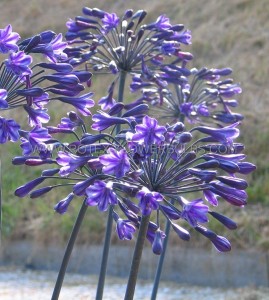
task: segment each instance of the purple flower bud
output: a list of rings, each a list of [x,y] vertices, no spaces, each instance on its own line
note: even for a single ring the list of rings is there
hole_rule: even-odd
[[[188,132],[184,132],[176,136],[178,142],[181,144],[189,143],[192,139],[192,134]]]
[[[108,115],[112,116],[117,115],[122,111],[125,106],[123,103],[117,103],[113,105],[108,112]]]
[[[111,126],[119,124],[127,124],[129,123],[127,119],[122,118],[118,117],[113,117],[107,114],[107,113],[101,112],[103,113],[93,115],[92,118],[92,119],[94,123],[92,126],[92,128],[93,130],[102,131],[106,129]]]
[[[148,110],[149,108],[147,104],[140,104],[136,106],[137,107],[132,108],[125,112],[122,116],[123,117],[128,118],[126,117],[141,115],[145,114]]]
[[[207,238],[211,240],[215,239],[217,238],[217,234],[214,232],[204,227],[199,225],[200,226],[196,226],[195,229],[195,230],[203,235]]]
[[[214,206],[218,206],[218,202],[217,195],[216,195],[212,192],[209,190],[204,190],[203,193],[205,198],[210,204]]]
[[[247,193],[243,190],[239,190],[220,183],[212,183],[211,186],[213,186],[209,189],[214,193],[218,195],[231,204],[237,206],[242,206],[246,205],[247,201]]]
[[[57,168],[53,168],[55,169],[50,169],[42,171],[42,176],[54,176],[55,174],[59,173],[59,170],[61,169]]]
[[[126,9],[125,15],[124,13],[123,20],[125,20],[131,18],[133,15],[133,10],[132,9],[128,9],[127,11]]]
[[[71,65],[72,64],[64,63],[39,63],[38,66],[42,68],[54,70],[54,71],[67,74],[68,73],[72,72],[73,68]]]
[[[188,171],[190,174],[195,176],[202,180],[202,181],[209,182],[215,179],[217,174],[217,172],[212,170],[203,170],[196,168],[189,168]]]
[[[172,208],[169,206],[162,205],[160,204],[159,206],[163,213],[169,218],[173,220],[177,220],[181,217],[180,213],[176,211]]]
[[[42,177],[38,177],[40,178],[37,178],[16,189],[15,194],[15,195],[19,197],[23,197],[27,195],[30,191],[45,180],[46,179]]]
[[[173,229],[182,240],[188,241],[190,239],[190,235],[189,232],[180,226],[174,223],[171,223]]]
[[[240,162],[237,164],[239,168],[238,172],[241,174],[245,174],[245,175],[250,173],[254,171],[255,169],[256,171],[256,167],[255,165],[248,162]]]
[[[234,221],[227,217],[219,213],[215,212],[211,211],[213,212],[209,212],[214,218],[220,222],[229,229],[232,230],[236,229],[237,228],[237,224]]]
[[[62,200],[55,205],[54,208],[55,211],[60,214],[64,214],[67,210],[69,206],[69,205],[73,199],[74,198],[74,194],[72,193],[70,193],[67,197]]]
[[[136,214],[138,214],[140,211],[139,207],[129,199],[127,198],[123,198],[124,203],[130,210]]]
[[[30,198],[32,199],[37,198],[52,190],[53,186],[48,186],[41,188],[30,193]]]
[[[159,228],[155,233],[154,239],[152,245],[152,249],[154,254],[159,255],[162,253],[163,247],[163,233]]]
[[[218,176],[217,179],[221,182],[234,188],[241,190],[245,190],[248,186],[247,182],[244,180],[239,178],[224,176]]]
[[[231,251],[231,245],[229,241],[224,237],[220,236],[218,236],[214,239],[211,239],[211,241],[217,250],[221,252],[227,252]]]
[[[8,94],[6,90],[4,89],[0,89],[0,109],[3,109],[8,108],[8,102],[6,101],[7,95]]]

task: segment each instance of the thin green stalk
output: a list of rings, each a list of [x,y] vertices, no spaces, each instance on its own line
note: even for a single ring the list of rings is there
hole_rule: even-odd
[[[168,242],[169,235],[171,226],[170,222],[167,220],[166,224],[165,233],[166,237],[164,240],[163,245],[163,249],[161,254],[159,258],[158,264],[154,280],[154,282],[151,296],[151,300],[155,300],[157,296],[158,289],[162,271],[164,259],[165,258],[166,250]]]
[[[131,266],[129,277],[127,285],[126,292],[124,300],[133,300],[136,285],[138,274],[141,259],[143,250],[144,244],[146,237],[150,216],[142,216],[141,222],[140,224],[139,231],[136,243],[132,261]]]
[[[96,296],[96,300],[101,300],[103,296],[107,266],[111,238],[113,221],[113,209],[111,206],[108,212],[108,216],[106,229],[105,238],[103,249],[102,259],[101,264],[98,282]],[[118,101],[119,102],[123,102],[124,89],[125,87],[126,73],[125,71],[121,71],[119,80]],[[118,125],[116,129],[117,134],[120,130],[120,125]]]
[[[78,234],[81,225],[85,215],[88,206],[86,205],[85,200],[84,200],[72,230],[64,255],[61,266],[59,271],[54,290],[52,296],[51,300],[58,300],[62,285],[66,271],[71,254]]]

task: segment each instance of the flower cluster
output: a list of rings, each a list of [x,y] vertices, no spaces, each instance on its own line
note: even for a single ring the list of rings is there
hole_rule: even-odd
[[[218,127],[226,124],[230,124],[243,120],[243,115],[231,112],[231,108],[237,107],[238,103],[233,97],[242,92],[238,84],[235,84],[231,78],[222,78],[229,76],[232,72],[231,68],[217,69],[213,69],[203,68],[199,70],[195,69],[190,70],[184,67],[171,64],[161,67],[159,72],[155,72],[154,76],[136,75],[133,76],[133,80],[130,86],[132,92],[141,91],[143,96],[140,99],[152,105],[152,115],[158,115],[161,120],[168,122],[175,122],[179,120],[183,121],[185,119],[191,124],[196,123],[213,125]]]
[[[67,22],[68,31],[66,37],[69,44],[65,51],[68,55],[70,59],[70,63],[75,66],[80,65],[85,63],[87,69],[94,73],[108,73],[113,74],[115,78],[110,86],[108,90],[108,95],[100,99],[99,104],[103,110],[111,108],[115,102],[113,95],[115,84],[118,80],[121,72],[135,74],[148,73],[148,68],[144,68],[146,62],[152,70],[159,70],[166,60],[174,64],[192,59],[192,54],[182,51],[181,46],[191,44],[191,35],[189,30],[186,30],[182,24],[170,25],[170,20],[164,15],[159,16],[155,22],[148,24],[143,24],[147,13],[143,10],[136,11],[127,10],[123,16],[119,17],[114,13],[110,13],[94,8],[93,9],[85,7],[83,10],[84,16],[79,16],[74,19]]]
[[[67,62],[67,55],[63,52],[68,44],[63,39],[62,34],[56,34],[51,31],[46,31],[27,39],[21,41],[18,33],[12,31],[11,24],[5,28],[0,30],[0,53],[7,55],[7,58],[1,63],[0,70],[0,110],[3,111],[14,109],[19,107],[23,108],[28,116],[28,122],[35,132],[45,123],[49,122],[50,117],[45,106],[52,100],[59,100],[73,105],[88,115],[87,107],[93,106],[93,101],[88,99],[90,95],[78,96],[84,89],[83,83],[89,81],[91,77],[90,72],[74,70],[72,65]],[[0,115],[0,143],[5,143],[9,140],[15,142],[20,138],[20,125],[14,120],[5,118]]]
[[[245,155],[241,153],[244,145],[233,142],[239,132],[236,125],[217,129],[201,126],[194,127],[191,131],[186,131],[182,123],[164,126],[159,125],[157,120],[146,115],[142,118],[142,123],[137,122],[136,118],[130,111],[127,117],[117,117],[101,112],[92,116],[93,121],[92,128],[99,132],[95,134],[85,133],[85,124],[74,112],[70,113],[68,118],[64,118],[57,128],[51,128],[49,132],[65,132],[66,128],[65,124],[70,124],[68,131],[76,130],[77,141],[66,143],[55,158],[48,159],[33,157],[19,157],[14,159],[15,164],[23,163],[27,165],[54,164],[55,168],[43,171],[41,176],[16,190],[16,195],[22,197],[28,194],[33,198],[40,196],[60,186],[69,187],[70,191],[68,195],[55,206],[55,210],[61,214],[66,212],[71,202],[76,197],[83,197],[88,206],[97,206],[100,211],[106,211],[109,206],[113,206],[113,214],[119,239],[131,239],[135,231],[139,228],[142,216],[155,215],[156,221],[151,221],[147,231],[147,238],[152,244],[153,253],[160,254],[162,250],[162,242],[165,236],[160,225],[160,216],[163,215],[171,224],[178,236],[184,240],[189,240],[190,234],[184,223],[188,224],[209,239],[219,251],[230,251],[230,245],[227,239],[209,230],[205,226],[211,216],[221,222],[229,229],[235,229],[236,225],[232,220],[214,211],[218,205],[219,197],[235,206],[245,206],[247,199],[247,195],[245,191],[247,184],[245,180],[238,178],[235,174],[246,174],[255,169],[254,165],[244,161]],[[64,179],[64,183],[37,188],[39,184],[55,176]],[[51,146],[58,147],[59,143],[55,137],[49,142]],[[115,127],[121,124],[122,130],[117,134],[113,134]],[[192,199],[192,192],[201,193],[198,199]],[[196,132],[200,133],[200,139],[195,138]],[[190,199],[184,198],[190,194]],[[80,138],[78,133],[79,129],[81,133]]]
[[[23,156],[14,158],[14,165],[49,166],[39,177],[18,188],[15,193],[19,198],[29,194],[31,198],[36,198],[58,188],[64,187],[68,194],[53,207],[60,214],[65,213],[76,198],[82,197],[84,205],[97,207],[99,211],[112,211],[119,239],[131,239],[146,217],[151,217],[146,234],[154,253],[162,254],[164,235],[160,219],[164,217],[181,239],[190,240],[189,228],[193,228],[211,241],[220,252],[229,251],[231,247],[228,240],[207,228],[210,218],[214,218],[231,230],[236,228],[235,222],[216,211],[220,198],[233,206],[243,207],[247,202],[247,182],[240,178],[240,174],[246,175],[255,169],[254,165],[245,161],[244,146],[234,141],[239,135],[239,121],[243,119],[242,115],[234,113],[229,108],[237,106],[237,101],[232,98],[241,92],[241,88],[230,79],[231,69],[187,69],[187,63],[193,58],[190,53],[182,51],[181,44],[189,45],[191,41],[190,31],[184,29],[183,25],[171,25],[169,19],[161,14],[154,23],[143,24],[147,12],[127,10],[122,17],[94,8],[83,8],[84,15],[67,22],[66,43],[62,41],[62,37],[51,32],[46,32],[22,42],[16,47],[7,43],[1,49],[13,51],[11,60],[2,67],[6,85],[1,84],[0,96],[5,106],[11,107],[22,103],[29,116],[30,125],[34,127],[30,132],[20,130]],[[98,77],[107,72],[114,78],[108,89],[108,94],[98,101],[102,109],[92,116],[88,108],[93,107],[92,93],[78,95],[84,88],[82,83],[90,84],[91,75],[88,70]],[[57,95],[53,98],[76,107],[79,112],[71,112],[56,126],[40,126],[49,119],[43,106],[49,100],[48,91]],[[128,72],[132,75],[131,92],[142,91],[142,97],[131,103],[124,103],[125,77]],[[30,69],[31,58],[30,53],[42,53],[49,59],[50,63],[38,63]],[[54,83],[45,88],[36,86],[45,80]],[[115,86],[118,81],[118,102],[115,96]],[[86,71],[76,70],[79,66],[85,66]],[[46,74],[47,70],[57,71],[52,74]],[[69,134],[67,141],[62,138]],[[188,127],[183,123],[188,120]],[[13,40],[19,39],[15,34]]]

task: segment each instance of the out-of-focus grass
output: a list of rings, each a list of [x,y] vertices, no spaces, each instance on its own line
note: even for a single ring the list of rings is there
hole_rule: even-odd
[[[250,206],[245,210],[236,210],[234,217],[238,220],[241,229],[229,237],[236,241],[239,233],[244,243],[252,243],[268,249],[269,245],[267,238],[268,230],[263,217],[268,209],[269,201],[269,156],[268,152],[269,128],[268,114],[269,108],[268,68],[269,64],[269,12],[267,0],[254,1],[250,0],[219,1],[211,0],[168,0],[164,1],[158,0],[147,1],[137,0],[100,1],[95,0],[78,2],[69,0],[0,0],[0,29],[11,22],[14,30],[20,33],[23,38],[47,29],[57,32],[65,32],[65,24],[67,20],[81,14],[82,6],[98,7],[105,10],[123,13],[126,8],[145,9],[149,12],[148,21],[154,20],[159,14],[165,14],[170,18],[172,23],[182,23],[192,31],[193,45],[184,48],[194,54],[193,66],[198,67],[204,66],[219,68],[228,66],[233,68],[235,82],[240,82],[244,92],[239,98],[240,105],[238,111],[244,113],[246,117],[241,126],[242,132],[239,140],[245,144],[248,160],[256,164],[258,168],[256,172],[248,177],[250,185],[248,189]],[[39,168],[13,167],[10,162],[12,157],[20,153],[18,145],[8,144],[1,147],[1,155],[3,170],[3,203],[4,207],[3,222],[3,231],[6,236],[15,237],[29,235],[41,240],[65,240],[72,226],[78,210],[80,199],[74,199],[69,212],[63,216],[55,216],[53,206],[64,197],[59,190],[39,199],[19,199],[13,196],[14,188],[39,175]],[[90,208],[80,236],[81,241],[87,238],[99,240],[104,226],[104,215],[96,212],[96,208]],[[95,93],[94,99],[98,100],[104,93],[104,81],[96,79],[93,83],[92,89]],[[58,122],[65,112],[58,114],[60,105],[55,107],[53,115],[53,122]],[[219,229],[217,224],[211,219],[212,226]],[[264,204],[262,209],[254,204],[256,204]],[[228,214],[233,213],[231,208]],[[228,209],[225,205],[223,210]]]

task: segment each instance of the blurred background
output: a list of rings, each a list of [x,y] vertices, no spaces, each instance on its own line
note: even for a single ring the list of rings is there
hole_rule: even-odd
[[[236,251],[267,253],[269,249],[269,141],[269,89],[268,85],[269,59],[269,6],[267,0],[235,0],[231,1],[223,0],[152,0],[148,1],[138,0],[99,0],[83,1],[61,0],[0,0],[0,28],[4,28],[8,24],[12,24],[13,30],[17,32],[24,38],[48,29],[58,32],[65,33],[66,29],[65,24],[67,20],[81,14],[82,6],[95,7],[120,15],[128,8],[148,10],[147,22],[155,20],[161,13],[169,17],[172,23],[182,23],[192,31],[192,45],[183,49],[195,55],[191,65],[198,68],[204,66],[211,68],[232,67],[234,81],[239,82],[244,92],[238,97],[240,106],[236,111],[245,114],[245,119],[241,126],[241,134],[238,141],[245,144],[248,161],[257,165],[257,171],[248,177],[249,185],[247,191],[249,195],[248,205],[243,209],[236,209],[224,204],[221,210],[234,219],[238,224],[238,230],[229,233],[218,224],[212,223],[210,228],[228,237]],[[73,205],[67,214],[61,216],[55,215],[53,207],[62,197],[59,192],[51,193],[47,196],[37,199],[18,199],[13,195],[15,188],[38,175],[40,170],[21,166],[12,167],[11,159],[20,153],[18,145],[10,144],[1,146],[3,203],[2,244],[4,248],[15,241],[28,240],[37,245],[56,244],[61,246],[65,245],[80,205]],[[78,239],[79,244],[97,244],[102,242],[106,215],[97,213],[95,209],[89,209]],[[212,249],[209,244],[193,232],[193,239],[188,243],[190,248],[197,247],[207,249]],[[52,111],[53,121],[57,122],[65,115],[64,107],[59,115],[59,108],[56,104]],[[97,81],[93,87],[95,94],[94,98],[96,102],[103,95],[102,85]],[[172,236],[169,243],[182,247],[183,243],[176,238]],[[113,235],[113,244],[119,244],[117,238]],[[121,245],[127,244],[121,241]]]

